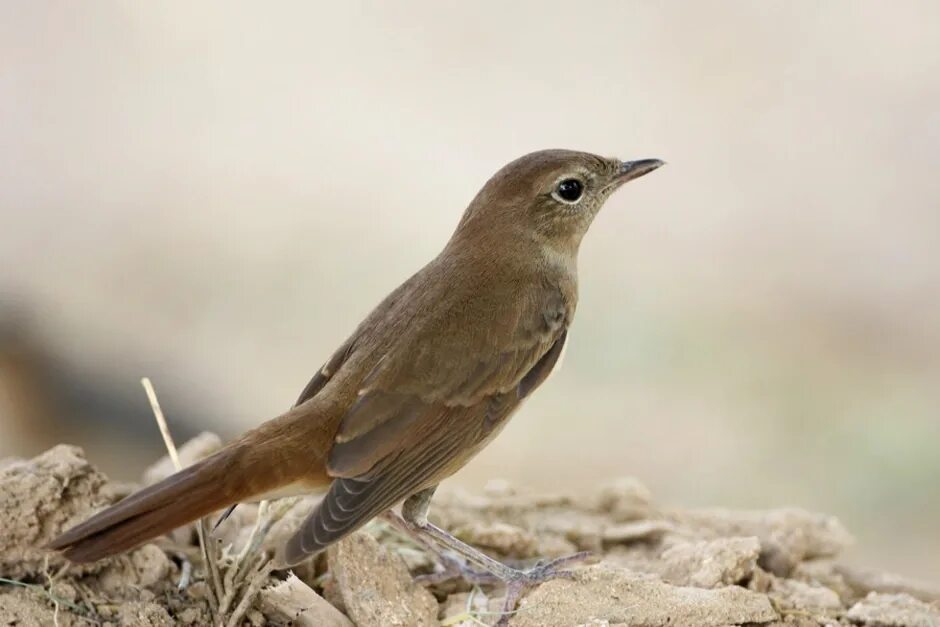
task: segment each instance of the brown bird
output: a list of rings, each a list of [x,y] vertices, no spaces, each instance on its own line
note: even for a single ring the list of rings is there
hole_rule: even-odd
[[[464,465],[498,433],[526,397],[542,384],[559,361],[577,304],[577,253],[582,239],[604,202],[620,186],[663,165],[659,160],[622,161],[564,149],[534,152],[509,163],[491,178],[472,201],[442,252],[384,299],[312,378],[291,410],[245,434],[215,454],[123,500],[61,535],[50,545],[75,562],[91,562],[119,553],[234,503],[323,491],[327,494],[288,543],[279,560],[289,566],[314,555],[404,500],[398,523],[425,542],[452,551],[510,585],[509,597],[517,596],[525,586],[560,574],[564,558],[523,572],[492,559],[427,522],[429,501],[437,485]]]

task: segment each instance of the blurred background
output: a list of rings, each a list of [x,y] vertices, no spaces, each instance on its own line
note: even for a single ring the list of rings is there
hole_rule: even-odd
[[[564,367],[488,449],[450,482],[476,489],[497,476],[535,490],[578,492],[616,475],[636,474],[662,503],[763,508],[794,504],[838,515],[860,539],[850,561],[940,581],[940,15],[936,1],[727,2],[715,2],[254,3],[7,2],[0,5],[0,456],[30,456],[59,441],[79,444],[113,477],[130,480],[164,451],[138,379],[152,377],[178,441],[205,428],[229,437],[288,408],[317,369],[378,300],[440,250],[476,189],[502,164],[532,149],[566,147],[629,158],[662,157],[669,166],[626,187],[607,204],[581,249],[581,300]]]

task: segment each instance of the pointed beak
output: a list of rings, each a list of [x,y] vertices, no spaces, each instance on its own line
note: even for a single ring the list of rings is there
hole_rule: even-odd
[[[642,176],[662,166],[665,162],[658,159],[642,159],[644,160],[626,161],[621,163],[620,171],[615,178],[615,183],[619,185]]]

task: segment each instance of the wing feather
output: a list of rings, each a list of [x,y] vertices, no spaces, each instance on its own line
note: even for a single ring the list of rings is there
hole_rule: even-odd
[[[385,458],[379,472],[373,472],[361,477],[343,477],[336,479],[325,497],[287,544],[285,551],[285,560],[288,565],[293,565],[318,552],[360,527],[377,515],[419,490],[437,484],[440,475],[460,457],[466,446],[472,446],[485,437],[492,422],[487,412],[489,400],[472,407],[441,408],[442,414],[428,413],[412,445]],[[510,405],[518,404],[518,399],[513,399],[511,403],[503,407],[503,411],[511,411]]]
[[[556,364],[566,338],[564,330],[555,343],[517,385],[516,389],[485,397],[472,406],[449,406],[442,403],[427,404],[412,396],[386,401],[402,411],[359,437],[334,444],[329,470],[338,476],[325,497],[287,544],[284,557],[288,565],[295,564],[320,551],[360,527],[378,514],[418,491],[436,484],[445,476],[462,465],[494,435],[527,394],[544,381]]]

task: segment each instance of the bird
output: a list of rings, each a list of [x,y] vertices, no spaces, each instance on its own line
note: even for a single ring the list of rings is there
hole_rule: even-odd
[[[469,204],[441,253],[384,298],[314,375],[290,410],[245,433],[212,455],[120,501],[60,535],[48,546],[75,563],[93,562],[126,551],[167,532],[235,504],[303,494],[325,494],[276,556],[285,568],[312,557],[380,515],[391,518],[426,545],[459,557],[468,574],[475,566],[509,586],[507,598],[518,597],[527,586],[564,574],[562,567],[579,556],[543,562],[525,571],[506,565],[464,543],[427,520],[431,499],[438,484],[461,468],[499,433],[522,403],[546,380],[561,360],[578,301],[578,252],[583,238],[607,199],[621,186],[664,165],[660,159],[621,160],[573,150],[553,149],[531,152],[503,166],[483,186]]]

